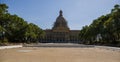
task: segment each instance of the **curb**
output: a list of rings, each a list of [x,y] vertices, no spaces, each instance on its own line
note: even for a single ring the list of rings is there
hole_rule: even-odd
[[[0,46],[0,49],[4,49],[15,48],[19,48],[24,46],[21,45],[16,45],[12,46]]]

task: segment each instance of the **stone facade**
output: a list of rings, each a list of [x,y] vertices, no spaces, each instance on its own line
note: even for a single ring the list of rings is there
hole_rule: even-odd
[[[40,42],[47,43],[79,43],[79,38],[78,37],[80,30],[70,30],[70,29],[67,24],[67,22],[63,16],[62,12],[63,13],[60,9],[59,15],[56,20],[53,27],[52,28],[52,29],[43,30],[46,32],[44,33],[46,33],[44,38],[43,39],[42,37]]]

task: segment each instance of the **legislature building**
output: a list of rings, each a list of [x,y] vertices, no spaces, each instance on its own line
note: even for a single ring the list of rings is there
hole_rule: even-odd
[[[67,24],[67,22],[63,16],[63,14],[62,10],[60,10],[59,15],[54,23],[54,27],[53,25],[52,29],[48,29],[44,30],[45,32],[45,37],[44,38],[40,38],[40,42],[45,43],[79,43],[80,41],[78,36],[80,31],[81,30],[70,30],[70,29]]]

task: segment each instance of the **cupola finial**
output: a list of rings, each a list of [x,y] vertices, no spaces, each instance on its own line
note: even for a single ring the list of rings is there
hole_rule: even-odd
[[[62,10],[60,10],[59,15],[59,16],[63,16],[62,13],[63,13]]]

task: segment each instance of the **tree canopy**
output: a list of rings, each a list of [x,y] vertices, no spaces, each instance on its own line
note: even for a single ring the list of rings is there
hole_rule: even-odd
[[[36,42],[39,41],[39,38],[44,35],[44,31],[36,25],[32,23],[29,23],[22,18],[14,14],[15,15],[11,15],[8,11],[7,8],[8,10],[8,6],[5,4],[0,4],[0,43],[9,42],[13,42],[17,43],[24,42],[30,42],[28,43],[32,42]]]
[[[81,31],[80,32],[79,36],[81,40],[81,42],[82,40],[84,44],[97,44],[101,45],[99,44],[103,45],[107,45],[120,46],[120,6],[119,5],[115,5],[113,9],[110,11],[112,12],[106,15],[103,15],[100,17],[94,20],[93,21],[89,26],[87,26],[83,27]]]

